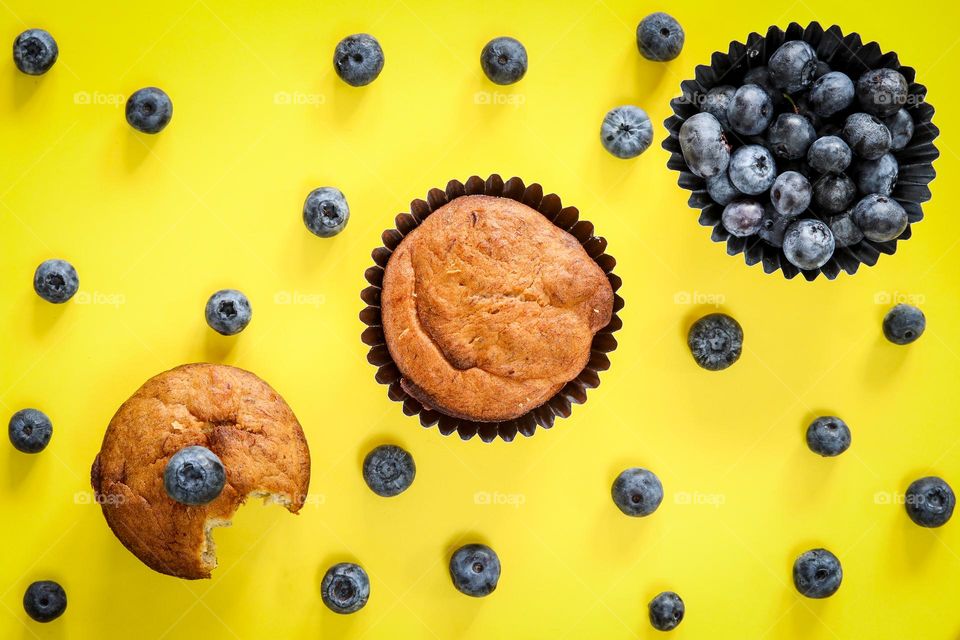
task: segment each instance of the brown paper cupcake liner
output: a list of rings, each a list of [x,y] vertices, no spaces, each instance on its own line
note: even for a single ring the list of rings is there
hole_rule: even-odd
[[[518,176],[504,182],[499,175],[494,174],[485,180],[474,175],[464,183],[452,179],[444,189],[431,188],[425,200],[417,199],[411,202],[409,211],[396,215],[394,228],[387,229],[382,235],[383,245],[373,250],[371,255],[375,264],[365,271],[365,278],[369,285],[361,293],[361,299],[368,305],[360,312],[360,319],[367,327],[361,335],[362,342],[370,347],[366,359],[377,368],[375,378],[377,382],[388,386],[388,398],[402,404],[403,412],[409,416],[417,416],[424,427],[436,426],[442,435],[457,433],[465,441],[477,435],[485,442],[491,442],[498,437],[505,441],[512,441],[518,433],[528,437],[534,434],[537,428],[550,429],[557,417],[565,418],[571,414],[572,405],[586,402],[587,390],[599,386],[599,373],[609,368],[610,362],[607,354],[617,348],[617,342],[613,335],[622,325],[617,313],[624,307],[624,301],[616,292],[623,283],[613,271],[617,261],[606,253],[607,240],[594,234],[594,224],[580,218],[578,208],[570,206],[564,207],[559,196],[555,194],[544,195],[542,187],[536,183],[526,186]],[[425,220],[431,213],[452,200],[465,195],[485,195],[510,198],[537,210],[555,225],[573,235],[607,276],[614,292],[613,314],[610,322],[593,337],[589,362],[585,368],[546,403],[515,419],[499,422],[476,422],[453,417],[423,405],[404,391],[404,380],[387,347],[382,327],[380,301],[384,270],[393,251],[405,236]]]
[[[755,32],[748,35],[746,44],[735,41],[731,43],[727,52],[713,52],[710,66],[700,65],[695,69],[695,78],[681,83],[682,96],[670,101],[674,114],[664,122],[669,134],[661,146],[672,153],[668,167],[680,173],[678,184],[691,192],[688,205],[700,210],[699,223],[713,228],[711,239],[715,242],[726,242],[728,255],[743,254],[747,266],[762,263],[765,273],[780,271],[785,278],[792,279],[799,273],[810,282],[822,274],[831,281],[842,271],[854,275],[861,263],[872,267],[882,254],[893,255],[897,250],[897,241],[911,238],[913,224],[923,219],[921,204],[932,197],[928,185],[936,175],[932,162],[940,155],[933,142],[940,132],[932,122],[934,108],[925,101],[927,88],[915,82],[916,73],[913,68],[901,65],[895,52],[883,53],[876,41],[864,44],[857,33],[845,35],[836,24],[825,31],[818,22],[812,22],[806,28],[792,22],[785,31],[775,26],[770,27],[765,37]],[[814,48],[819,58],[834,70],[846,72],[856,78],[866,70],[884,67],[898,70],[909,82],[909,97],[905,107],[916,122],[914,136],[906,148],[900,151],[891,151],[900,165],[899,178],[892,196],[907,210],[909,224],[900,237],[888,242],[873,242],[865,239],[857,244],[837,249],[831,260],[818,270],[801,270],[789,263],[780,248],[768,244],[758,237],[734,237],[720,223],[723,208],[709,197],[704,180],[690,172],[683,158],[679,143],[679,130],[685,120],[698,112],[701,97],[711,88],[725,84],[738,85],[748,70],[764,65],[781,44],[790,40],[804,40]],[[731,143],[738,145],[740,141],[733,139]]]

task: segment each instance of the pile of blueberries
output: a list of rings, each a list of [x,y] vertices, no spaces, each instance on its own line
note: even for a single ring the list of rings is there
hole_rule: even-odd
[[[734,237],[755,237],[781,250],[788,261],[801,270],[817,270],[829,261],[836,250],[855,245],[865,239],[880,243],[895,240],[908,228],[908,214],[892,195],[900,172],[894,153],[905,148],[914,134],[914,122],[906,107],[910,98],[908,82],[897,70],[886,68],[867,70],[855,79],[819,60],[812,46],[801,40],[791,40],[778,47],[766,65],[748,70],[741,86],[720,85],[697,97],[700,112],[683,122],[678,136],[682,154],[690,172],[705,180],[709,196],[723,208],[721,226]]]

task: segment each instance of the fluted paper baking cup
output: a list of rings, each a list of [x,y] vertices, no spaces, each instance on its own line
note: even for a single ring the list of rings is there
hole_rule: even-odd
[[[884,53],[876,42],[863,43],[857,32],[845,35],[836,24],[825,30],[815,21],[805,28],[792,22],[785,31],[775,26],[770,27],[764,37],[755,32],[749,35],[745,44],[734,40],[726,52],[713,52],[710,66],[700,65],[695,69],[695,78],[681,83],[682,96],[670,101],[674,114],[664,122],[669,134],[662,146],[672,154],[667,166],[681,173],[677,184],[691,192],[688,205],[700,210],[699,223],[712,229],[712,241],[726,243],[728,255],[743,254],[747,266],[761,263],[766,274],[780,271],[785,278],[792,279],[799,273],[811,282],[821,274],[832,280],[842,271],[853,275],[863,263],[872,267],[882,254],[895,254],[898,240],[910,239],[912,226],[923,218],[921,204],[932,197],[928,185],[936,176],[932,163],[940,154],[933,143],[940,131],[932,122],[934,109],[926,100],[926,88],[915,81],[916,73],[913,68],[901,65],[895,52]],[[899,178],[892,195],[907,211],[909,225],[898,238],[888,242],[863,241],[845,248],[837,248],[832,258],[818,270],[800,270],[787,260],[781,249],[767,243],[757,236],[733,237],[721,224],[722,206],[714,202],[707,193],[705,181],[691,172],[684,161],[679,144],[679,131],[684,121],[698,112],[702,96],[713,87],[727,84],[739,86],[746,72],[753,68],[766,65],[769,58],[783,43],[790,40],[803,40],[814,48],[819,59],[827,63],[833,70],[845,72],[854,80],[867,70],[885,67],[899,71],[909,83],[909,97],[905,107],[915,121],[915,133],[907,147],[900,151],[891,151],[899,164]],[[738,147],[739,140],[727,140]],[[814,217],[808,212],[801,217]]]
[[[373,265],[366,270],[365,278],[369,285],[361,293],[361,298],[367,306],[360,312],[360,320],[367,326],[360,338],[369,348],[367,360],[377,368],[376,381],[387,386],[388,398],[401,404],[405,415],[417,416],[424,427],[436,426],[441,434],[448,435],[456,432],[464,441],[478,435],[485,442],[491,442],[498,437],[505,441],[512,441],[518,433],[528,437],[533,435],[537,428],[549,429],[558,417],[565,418],[571,414],[572,405],[586,402],[587,390],[599,386],[599,374],[610,367],[608,354],[618,347],[613,334],[623,326],[617,314],[625,303],[617,293],[622,281],[613,271],[617,261],[606,253],[607,240],[594,234],[594,224],[581,219],[577,208],[563,205],[557,194],[544,195],[542,187],[536,182],[527,186],[519,177],[513,177],[505,182],[495,173],[485,180],[474,175],[464,183],[452,179],[444,189],[431,188],[425,200],[417,199],[411,202],[409,211],[398,214],[395,219],[395,226],[382,233],[382,245],[372,251]],[[403,238],[435,211],[452,200],[466,195],[486,195],[513,199],[538,211],[556,226],[572,235],[607,276],[614,292],[613,313],[610,322],[594,336],[588,363],[582,371],[544,404],[515,419],[499,422],[476,422],[453,417],[426,406],[405,392],[402,382],[402,373],[389,353],[382,327],[380,301],[384,270],[390,257]]]

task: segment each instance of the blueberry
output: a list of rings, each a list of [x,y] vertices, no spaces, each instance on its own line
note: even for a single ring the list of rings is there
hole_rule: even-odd
[[[706,187],[709,195],[715,202],[723,206],[728,204],[743,194],[734,186],[730,180],[727,172],[723,172],[713,177],[706,180]]]
[[[794,113],[783,113],[771,124],[767,132],[767,142],[769,147],[778,157],[793,160],[805,157],[807,151],[816,138],[816,133],[815,129],[808,119],[801,115]]]
[[[877,242],[884,242],[892,240],[900,236],[908,226],[908,218],[906,212],[898,202],[890,197],[877,194],[870,194],[859,201],[852,210],[851,214],[854,221],[861,230],[867,239]]]
[[[787,217],[797,216],[806,211],[810,204],[813,192],[811,184],[805,176],[795,171],[785,171],[776,178],[770,192],[771,203],[780,214]]]
[[[768,67],[763,66],[761,67],[756,67],[747,71],[743,79],[742,85],[749,85],[751,84],[759,86],[765,91],[770,98],[771,102],[775,107],[780,105],[786,101],[783,92],[773,84]]]
[[[398,495],[410,487],[415,478],[416,470],[414,461],[410,453],[396,445],[381,445],[370,451],[364,459],[362,471],[364,480],[371,490],[378,495],[384,497],[390,497]]]
[[[793,569],[793,579],[796,589],[804,596],[817,599],[829,597],[838,590],[842,581],[842,569],[839,559],[831,552],[823,548],[806,551],[796,559]]]
[[[776,178],[777,174],[776,164],[770,151],[761,145],[744,145],[736,150],[731,157],[728,169],[731,183],[744,194],[753,195],[758,195],[769,190]]]
[[[845,212],[824,219],[834,236],[836,248],[845,248],[856,244],[863,240],[863,233],[854,222],[850,212]]]
[[[804,41],[795,40],[786,42],[777,49],[768,61],[768,67],[771,80],[775,86],[789,93],[795,93],[807,88],[811,85],[817,72],[818,61],[814,49]]]
[[[649,117],[643,109],[629,104],[611,109],[604,118],[601,128],[601,140],[605,149],[617,158],[626,159],[633,158],[640,155],[649,147],[653,140],[653,127]]]
[[[79,287],[79,279],[76,270],[69,262],[59,259],[48,259],[40,264],[35,271],[33,284],[35,292],[43,299],[49,302],[57,304],[64,303],[75,295]]]
[[[849,428],[842,419],[832,416],[822,416],[813,421],[809,426],[806,432],[806,441],[811,451],[825,457],[833,457],[839,455],[848,449],[851,443],[851,434]]]
[[[810,104],[809,97],[809,92],[797,95],[794,99],[794,107],[793,111],[798,115],[804,118],[813,126],[815,134],[814,138],[819,137],[816,133],[823,125],[824,119],[814,111]]]
[[[921,310],[915,306],[904,304],[897,304],[888,311],[884,318],[882,325],[883,333],[887,340],[898,345],[907,345],[917,340],[924,332],[926,323],[925,316]]]
[[[730,316],[719,313],[713,313],[698,319],[689,330],[687,343],[694,359],[699,366],[710,371],[718,371],[728,368],[738,360],[742,352],[743,340],[743,331],[738,322]]]
[[[499,85],[507,85],[515,83],[522,79],[528,69],[528,59],[526,49],[518,40],[510,37],[498,37],[487,43],[482,50],[480,61],[483,70],[488,79]]]
[[[684,44],[685,35],[682,28],[675,18],[665,13],[657,12],[644,17],[638,25],[636,32],[637,45],[640,52],[646,59],[660,62],[674,60],[680,53]]]
[[[895,70],[886,68],[882,68],[865,72],[860,76],[856,86],[856,94],[861,106],[866,112],[881,117],[892,116],[908,102],[908,84],[904,76]]]
[[[884,124],[875,116],[863,113],[854,113],[847,117],[842,132],[842,136],[851,148],[853,152],[864,159],[873,160],[877,159],[889,151],[892,143],[891,133]]]
[[[821,60],[818,60],[816,71],[814,75],[815,80],[831,72],[830,66],[825,62]]]
[[[166,127],[172,118],[173,110],[172,102],[167,94],[159,88],[153,87],[147,87],[135,91],[127,100],[125,108],[126,120],[131,127],[143,133],[152,134],[158,133]]]
[[[47,72],[57,60],[59,51],[56,42],[50,33],[42,29],[28,29],[17,36],[13,45],[13,59],[18,69],[25,74],[34,75],[41,75]]]
[[[691,172],[698,176],[706,179],[711,178],[727,170],[730,159],[729,147],[723,134],[723,129],[717,118],[708,113],[698,113],[687,119],[680,128],[679,141],[684,159]]]
[[[784,216],[778,212],[772,204],[768,204],[765,208],[764,215],[758,235],[763,240],[772,246],[777,247],[782,247],[786,230],[792,222],[793,218]]]
[[[848,208],[856,198],[856,186],[846,174],[829,174],[821,176],[813,185],[814,201],[821,212],[832,214],[840,213]]]
[[[703,96],[700,110],[716,117],[724,129],[729,129],[730,125],[727,116],[728,109],[736,92],[736,88],[729,85],[723,85],[712,88]]]
[[[449,569],[452,581],[457,590],[466,595],[474,597],[481,597],[489,595],[496,589],[501,573],[501,566],[498,556],[490,547],[480,544],[467,544],[457,549],[450,558]]]
[[[377,39],[368,34],[362,33],[347,36],[338,43],[335,49],[333,61],[334,68],[339,78],[351,86],[358,87],[368,85],[376,79],[383,69],[385,60],[384,53]]]
[[[643,468],[633,467],[622,471],[615,480],[612,486],[611,492],[613,501],[623,514],[633,517],[645,517],[653,513],[660,505],[664,496],[662,484],[655,474]]]
[[[332,237],[343,231],[349,220],[350,211],[345,196],[339,189],[332,187],[321,187],[309,192],[303,207],[303,220],[305,225],[314,235],[324,238]]]
[[[810,147],[807,154],[807,160],[811,168],[821,173],[841,173],[846,170],[852,160],[852,152],[846,142],[840,137],[832,135],[817,138]]]
[[[13,414],[9,421],[8,431],[10,440],[14,447],[18,450],[25,453],[38,453],[47,447],[52,435],[52,421],[42,412],[34,408],[21,409]]]
[[[65,591],[59,583],[53,581],[45,580],[31,583],[26,590],[23,599],[23,607],[30,618],[37,622],[48,623],[58,618],[65,612],[67,605],[67,599]]]
[[[340,614],[349,614],[358,611],[365,606],[369,598],[370,592],[370,584],[368,576],[364,569],[357,564],[344,562],[333,565],[326,572],[321,582],[321,597],[324,604],[331,610]]]
[[[669,631],[676,628],[683,619],[685,612],[685,607],[681,598],[675,592],[669,591],[660,593],[651,600],[648,606],[650,623],[656,629],[660,631]]]
[[[846,74],[839,72],[830,72],[814,80],[809,93],[809,105],[818,116],[829,117],[846,109],[852,104],[855,97],[855,88],[853,82]]]
[[[756,201],[745,199],[738,199],[726,205],[721,216],[722,225],[731,235],[739,237],[747,237],[755,234],[760,228],[764,213],[764,207]]]
[[[887,196],[891,195],[898,180],[899,166],[893,154],[888,153],[875,160],[864,160],[857,163],[854,173],[857,187],[862,194],[877,194]]]
[[[949,485],[942,479],[938,477],[925,477],[912,482],[906,491],[905,500],[906,510],[911,520],[916,524],[923,527],[933,528],[942,526],[951,518],[956,502],[954,493]]]
[[[761,134],[769,126],[774,114],[774,106],[768,93],[759,85],[747,84],[738,88],[728,106],[727,119],[732,129],[736,132],[748,136]]]
[[[219,457],[204,446],[188,446],[177,451],[170,459],[165,468],[163,476],[164,488],[171,499],[186,505],[202,505],[211,502],[221,494],[226,482],[225,470]]]
[[[835,248],[835,240],[829,227],[823,222],[813,219],[802,219],[794,222],[788,227],[784,236],[783,247],[784,255],[790,263],[802,270],[812,270],[820,268],[830,260]]]
[[[900,109],[894,114],[883,119],[884,123],[887,127],[891,134],[891,149],[896,151],[903,150],[909,143],[914,133],[914,122],[912,117],[906,109]]]
[[[214,330],[222,335],[229,336],[239,333],[249,324],[252,316],[252,310],[248,298],[240,291],[233,289],[222,289],[211,295],[206,304],[205,313],[207,324]]]

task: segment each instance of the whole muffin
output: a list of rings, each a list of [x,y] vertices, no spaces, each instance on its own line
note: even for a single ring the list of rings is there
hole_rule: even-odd
[[[383,280],[381,302],[383,329],[388,350],[401,372],[403,390],[426,406],[454,417],[481,422],[494,422],[516,418],[546,402],[587,366],[593,336],[611,321],[614,292],[604,273],[573,236],[554,225],[536,210],[509,198],[475,195],[456,198],[437,210],[404,238],[388,260]]]
[[[151,378],[121,406],[109,424],[100,451],[91,468],[91,482],[108,524],[124,546],[151,568],[159,572],[187,579],[208,578],[217,563],[211,529],[228,525],[236,509],[250,496],[281,504],[294,514],[300,510],[307,494],[310,472],[310,453],[301,427],[292,411],[280,395],[254,374],[234,367],[211,364],[186,364]],[[205,446],[220,458],[226,471],[226,484],[218,497],[208,504],[189,506],[172,500],[164,489],[163,474],[170,457],[182,448],[193,445]]]

